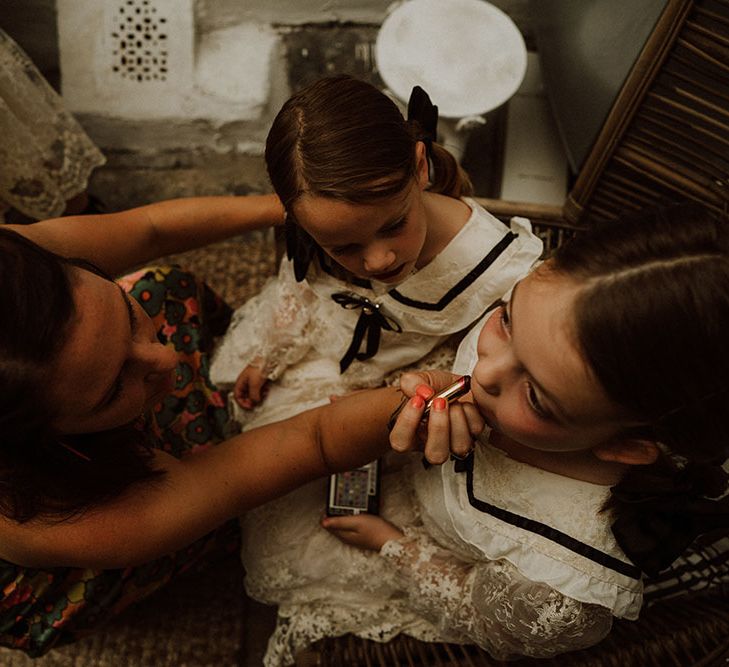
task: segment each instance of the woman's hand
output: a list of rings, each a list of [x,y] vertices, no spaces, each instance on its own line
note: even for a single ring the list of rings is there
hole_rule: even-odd
[[[379,516],[368,514],[360,514],[348,516],[326,517],[320,522],[323,527],[343,542],[367,550],[379,551],[387,541],[399,539],[405,534],[392,524]]]
[[[443,399],[436,399],[430,412],[426,426],[422,424],[422,416],[426,402],[436,393],[455,381],[460,376],[444,371],[430,371],[417,373],[406,373],[401,376],[400,387],[404,396],[410,399],[400,412],[390,434],[390,442],[393,449],[401,452],[415,450],[423,450],[427,461],[432,464],[441,464],[448,460],[451,453],[461,457],[467,455],[473,447],[473,441],[481,432],[485,426],[485,421],[471,401],[470,393],[458,401],[450,404]]]

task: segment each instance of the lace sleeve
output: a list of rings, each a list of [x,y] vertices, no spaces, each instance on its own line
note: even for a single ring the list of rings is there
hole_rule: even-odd
[[[485,561],[473,564],[462,561],[435,543],[421,530],[406,529],[404,538],[386,543],[380,552],[399,572],[413,610],[435,625],[446,640],[478,644],[499,660],[521,656],[546,657],[594,645],[608,634],[612,624],[612,615],[608,609],[595,605],[585,604],[565,596],[545,584],[526,579],[513,565],[506,561]]]
[[[267,379],[276,380],[288,366],[302,359],[311,347],[310,322],[317,299],[316,295],[306,282],[296,283],[289,261],[285,259],[281,262],[278,276],[269,280],[259,294],[249,300],[234,313],[228,330],[214,353],[211,369],[211,376],[216,384],[222,388],[233,385],[240,371],[248,365],[255,365],[263,368]]]

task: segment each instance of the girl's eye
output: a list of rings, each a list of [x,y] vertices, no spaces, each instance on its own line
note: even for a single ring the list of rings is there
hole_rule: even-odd
[[[540,404],[537,394],[533,386],[530,382],[527,382],[527,400],[530,406],[539,417],[543,419],[548,419],[551,417],[551,413]]]
[[[351,245],[347,246],[337,247],[331,249],[331,253],[335,255],[343,255],[354,252],[356,246]]]
[[[501,305],[500,319],[502,327],[505,331],[510,332],[510,319],[506,303]]]
[[[407,220],[406,218],[402,218],[394,224],[383,231],[384,235],[396,235],[399,231],[403,229],[406,224]]]

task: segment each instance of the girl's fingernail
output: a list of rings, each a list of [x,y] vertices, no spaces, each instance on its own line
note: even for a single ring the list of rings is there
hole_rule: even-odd
[[[428,385],[422,384],[416,388],[416,395],[417,395],[427,400],[433,395],[433,390]]]
[[[417,394],[411,398],[411,405],[416,408],[419,409],[423,407],[425,403],[424,398]]]
[[[447,403],[446,399],[441,397],[434,399],[433,404],[433,409],[437,411],[441,411],[445,410]]]

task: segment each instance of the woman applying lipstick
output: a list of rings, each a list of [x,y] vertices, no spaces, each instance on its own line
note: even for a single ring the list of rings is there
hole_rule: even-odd
[[[231,310],[203,284],[177,267],[150,267],[116,280],[111,278],[140,263],[284,221],[277,196],[240,197],[203,197],[162,202],[115,214],[68,217],[0,228],[0,419],[0,645],[17,648],[34,656],[93,632],[112,617],[187,572],[194,571],[239,549],[238,515],[311,479],[361,465],[383,454],[387,447],[386,421],[400,396],[388,387],[225,440],[223,430],[227,416],[221,394],[209,380],[209,354],[214,336],[222,333]],[[346,442],[341,442],[343,423],[349,424]]]

